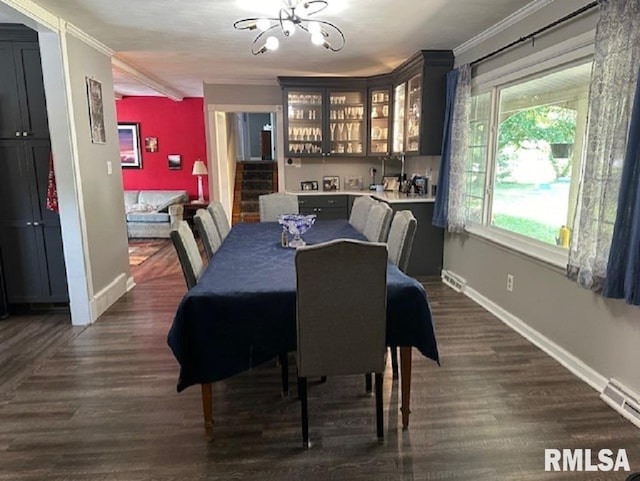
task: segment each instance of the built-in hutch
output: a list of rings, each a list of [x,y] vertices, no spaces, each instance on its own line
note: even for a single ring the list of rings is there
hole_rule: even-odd
[[[397,154],[420,155],[439,155],[441,150],[446,88],[446,73],[453,68],[453,55],[452,51],[422,50],[390,73],[364,78],[306,77],[278,77],[283,90],[285,110],[285,152],[287,156],[304,157],[338,156],[342,157]]]
[[[5,280],[6,295],[10,303],[47,303],[68,302],[67,282],[63,253],[59,215],[46,208],[49,169],[51,152],[45,96],[37,33],[23,26],[11,24],[0,24],[0,124],[0,259]]]

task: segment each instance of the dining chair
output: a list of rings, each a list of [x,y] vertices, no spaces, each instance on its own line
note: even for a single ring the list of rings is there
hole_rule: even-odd
[[[389,260],[399,268],[402,272],[406,273],[409,263],[409,259],[411,252],[417,226],[417,221],[410,210],[404,210],[396,212],[391,223],[387,243]],[[398,359],[397,346],[392,346],[390,350],[391,354],[393,378],[398,379]],[[371,383],[370,378],[366,380],[367,388]]]
[[[354,200],[351,211],[349,222],[353,227],[361,233],[363,233],[366,225],[367,218],[371,208],[378,203],[376,200],[369,196],[359,196]]]
[[[396,212],[391,223],[387,241],[389,256],[389,260],[398,267],[401,271],[406,273],[414,239],[417,227],[417,221],[410,210],[405,210]]]
[[[368,240],[372,242],[386,242],[393,213],[392,209],[385,202],[378,202],[376,205],[372,206],[369,212],[363,233]]]
[[[194,217],[194,222],[204,246],[206,256],[208,260],[211,260],[213,256],[220,246],[222,242],[213,218],[207,209],[198,209]]]
[[[299,248],[296,252],[295,259],[297,282],[296,298],[297,306],[297,362],[299,395],[301,402],[301,414],[303,445],[309,448],[309,430],[307,388],[307,378],[354,374],[375,373],[376,425],[378,438],[383,438],[382,381],[385,362],[387,250],[385,244],[345,239],[339,239],[328,242]]]
[[[230,230],[230,224],[227,216],[221,203],[217,202],[211,202],[207,207],[207,209],[210,213],[213,219],[219,234],[221,241],[224,241]]]
[[[204,264],[201,256],[193,233],[187,222],[182,220],[177,228],[170,232],[170,236],[177,253],[182,269],[188,289],[193,288],[199,280],[204,270]]]
[[[259,195],[259,202],[260,222],[274,222],[278,220],[278,216],[284,214],[299,214],[299,208],[297,196],[284,193],[272,193],[272,194]]]

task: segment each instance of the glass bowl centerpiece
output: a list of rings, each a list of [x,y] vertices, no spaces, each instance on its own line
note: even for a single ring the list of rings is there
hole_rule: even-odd
[[[316,218],[315,214],[308,215],[302,214],[286,214],[278,216],[278,221],[288,233],[295,237],[287,244],[291,247],[296,248],[306,245],[306,243],[301,237],[304,233],[308,231],[315,222]]]

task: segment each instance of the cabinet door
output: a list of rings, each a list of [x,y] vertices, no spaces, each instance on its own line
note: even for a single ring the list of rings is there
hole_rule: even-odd
[[[364,153],[366,133],[365,114],[366,108],[364,91],[329,90],[329,153],[347,156],[352,155],[362,156]]]
[[[15,66],[13,44],[9,42],[0,42],[0,138],[6,139],[20,137],[22,132],[20,116],[20,107],[18,99],[18,79]]]
[[[32,184],[34,180],[32,166],[26,162],[24,142],[13,140],[5,140],[0,142],[0,226],[8,224],[24,225],[34,220],[33,204],[31,194]]]
[[[370,127],[369,144],[368,152],[371,154],[386,155],[390,153],[390,131],[391,94],[389,89],[371,89],[369,98],[370,104],[369,123]]]
[[[18,87],[23,137],[44,138],[49,138],[48,120],[39,48],[38,43],[26,42],[15,42],[14,47],[14,55],[18,80]]]
[[[286,155],[299,157],[306,156],[320,156],[323,152],[324,129],[323,118],[324,105],[323,101],[324,93],[323,89],[311,90],[298,89],[294,90],[285,89],[285,94],[287,117],[285,148]]]
[[[405,151],[409,153],[415,153],[419,151],[420,147],[420,136],[422,104],[422,75],[418,74],[409,80],[407,86],[407,98],[406,129]]]
[[[405,151],[405,127],[406,95],[406,83],[402,83],[394,88],[393,105],[393,142],[392,147],[394,153],[401,153]]]
[[[45,279],[45,293],[48,302],[68,302],[68,292],[59,214],[46,208],[48,188],[50,149],[50,143],[45,140],[33,140],[25,142],[25,155],[27,163],[31,164],[34,180],[31,191],[34,215],[34,228],[39,230],[44,249]]]
[[[32,226],[22,225],[4,225],[0,231],[0,247],[6,283],[7,296],[9,303],[43,302],[48,296],[48,288],[46,278],[46,264],[41,261],[45,258],[41,232]]]

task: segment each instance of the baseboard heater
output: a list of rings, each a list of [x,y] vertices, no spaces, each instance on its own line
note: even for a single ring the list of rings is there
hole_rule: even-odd
[[[443,283],[451,288],[457,292],[463,292],[466,286],[466,280],[463,278],[447,270],[441,270],[441,278]]]
[[[632,392],[614,379],[610,379],[600,395],[601,399],[624,417],[640,428],[640,396]]]

